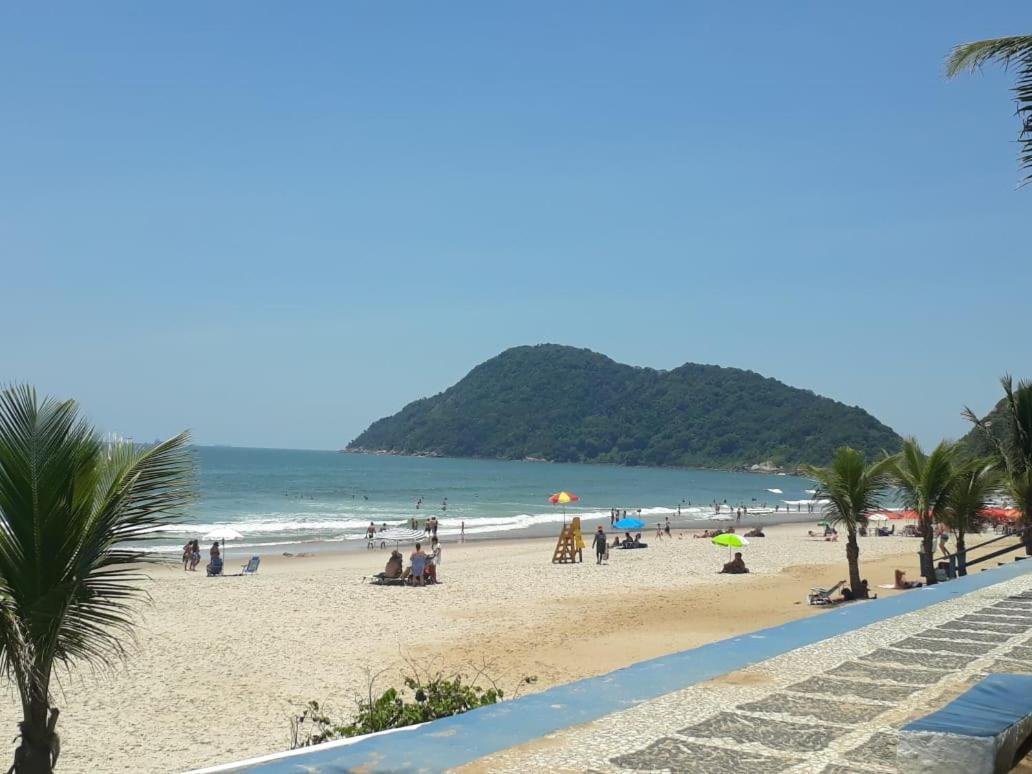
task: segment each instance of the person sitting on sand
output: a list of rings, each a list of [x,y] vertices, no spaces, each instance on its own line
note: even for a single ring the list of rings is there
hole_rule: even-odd
[[[209,552],[210,556],[210,560],[206,567],[206,571],[209,576],[217,575],[221,575],[223,570],[223,561],[221,557],[218,541],[215,541],[211,547]]]
[[[757,527],[747,532],[743,535],[748,538],[761,538],[766,536],[760,527]]]
[[[416,542],[414,551],[410,556],[409,578],[413,585],[422,586],[424,583],[424,574],[426,566],[427,554],[422,550],[421,543]]]
[[[922,583],[918,581],[908,581],[905,577],[905,571],[897,569],[893,572],[895,577],[893,587],[894,589],[905,590],[922,587]]]
[[[720,572],[723,574],[741,574],[748,573],[749,571],[744,562],[741,552],[736,552],[733,560],[724,564],[722,569]]]
[[[396,579],[402,577],[403,569],[403,558],[401,554],[397,549],[393,549],[383,571],[378,577],[386,579]]]
[[[859,589],[855,590],[845,585],[841,592],[841,601],[851,601],[865,599],[876,599],[877,595],[871,596],[869,593],[869,587],[867,579],[862,579]]]

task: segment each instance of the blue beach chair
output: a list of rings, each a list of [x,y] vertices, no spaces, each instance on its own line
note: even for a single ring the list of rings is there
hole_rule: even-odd
[[[243,566],[241,575],[252,575],[257,573],[260,562],[260,556],[252,556],[246,565]]]

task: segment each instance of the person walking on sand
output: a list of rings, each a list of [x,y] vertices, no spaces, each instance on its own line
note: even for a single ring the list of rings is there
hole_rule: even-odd
[[[947,529],[943,527],[939,530],[938,542],[939,548],[944,558],[949,558],[949,552],[947,547],[949,536]]]
[[[670,520],[667,516],[665,519],[664,531],[667,538],[671,537],[671,529]]]
[[[603,525],[599,525],[593,540],[593,545],[596,554],[597,564],[601,565],[603,561],[603,558],[607,551],[607,539],[602,526]]]

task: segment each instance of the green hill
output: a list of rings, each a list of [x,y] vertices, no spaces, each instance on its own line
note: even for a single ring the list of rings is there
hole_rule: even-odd
[[[665,466],[731,467],[770,462],[783,466],[827,462],[837,447],[846,443],[871,454],[899,448],[900,436],[866,412],[745,370],[690,363],[669,371],[627,366],[585,349],[547,344],[512,348],[474,368],[465,378],[438,395],[412,402],[395,415],[378,420],[349,444],[348,450],[509,459],[541,458],[547,460]]]

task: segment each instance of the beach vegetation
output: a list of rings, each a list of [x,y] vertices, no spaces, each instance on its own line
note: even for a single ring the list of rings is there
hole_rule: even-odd
[[[132,637],[137,602],[144,596],[140,563],[147,557],[133,545],[153,529],[168,522],[190,500],[192,463],[185,433],[145,449],[128,442],[107,442],[82,418],[74,401],[38,397],[34,389],[21,385],[0,391],[0,670],[15,684],[21,701],[18,744],[14,752],[12,774],[40,774],[52,771],[59,758],[58,711],[50,688],[57,668],[81,665],[107,668],[125,656],[125,641]]]
[[[1032,35],[1022,35],[976,41],[956,46],[948,57],[946,68],[947,77],[952,78],[963,72],[975,72],[991,62],[1016,72],[1016,81],[1013,89],[1016,105],[1016,114],[1020,123],[1018,136],[1020,165],[1026,172],[1025,183],[1032,179]]]
[[[848,445],[869,454],[899,448],[902,438],[867,412],[741,369],[689,363],[668,371],[623,365],[590,350],[545,344],[512,348],[479,365],[445,392],[410,403],[395,415],[378,420],[349,444],[349,449],[409,454],[631,465],[734,468],[769,462],[785,469],[802,464],[827,464],[839,446]]]
[[[414,725],[460,714],[476,708],[496,704],[504,698],[505,694],[480,668],[470,679],[461,674],[447,675],[440,672],[433,673],[412,668],[412,673],[403,678],[403,689],[389,688],[376,696],[373,687],[377,676],[370,677],[368,695],[358,700],[354,717],[349,721],[334,719],[315,701],[308,702],[303,711],[291,719],[291,749],[313,745],[341,738],[347,738]],[[535,677],[523,677],[514,694],[518,692],[520,687],[536,682]],[[482,679],[490,683],[489,687],[478,685]]]
[[[1020,525],[1025,528],[1024,541],[1027,555],[1032,555],[1032,382],[1022,380],[1015,386],[1012,376],[1006,375],[1000,380],[1005,394],[1003,400],[989,417],[980,418],[969,408],[965,408],[964,415],[974,426],[992,453],[992,457],[1003,476],[1003,491],[1012,500],[1020,515]]]
[[[890,484],[891,458],[884,457],[869,463],[863,452],[849,447],[841,447],[836,453],[830,465],[826,467],[807,466],[803,471],[816,482],[815,499],[827,501],[821,506],[821,514],[835,527],[844,527],[847,535],[846,551],[850,589],[857,595],[863,587],[859,561],[860,549],[857,537],[860,529],[867,527],[869,514],[883,508],[883,499]]]
[[[891,458],[891,471],[894,484],[897,488],[904,507],[917,513],[919,531],[922,541],[922,574],[929,585],[937,582],[933,559],[935,525],[946,523],[949,498],[958,470],[958,449],[955,443],[947,441],[940,442],[931,453],[926,454],[916,439],[910,438],[905,440],[901,451]]]
[[[976,532],[980,532],[985,524],[984,511],[991,506],[994,497],[999,493],[1004,478],[993,459],[981,459],[964,462],[955,475],[947,497],[947,505],[944,515],[944,523],[956,534],[956,553],[963,554],[966,549],[966,534]],[[962,564],[961,574],[967,574]]]

